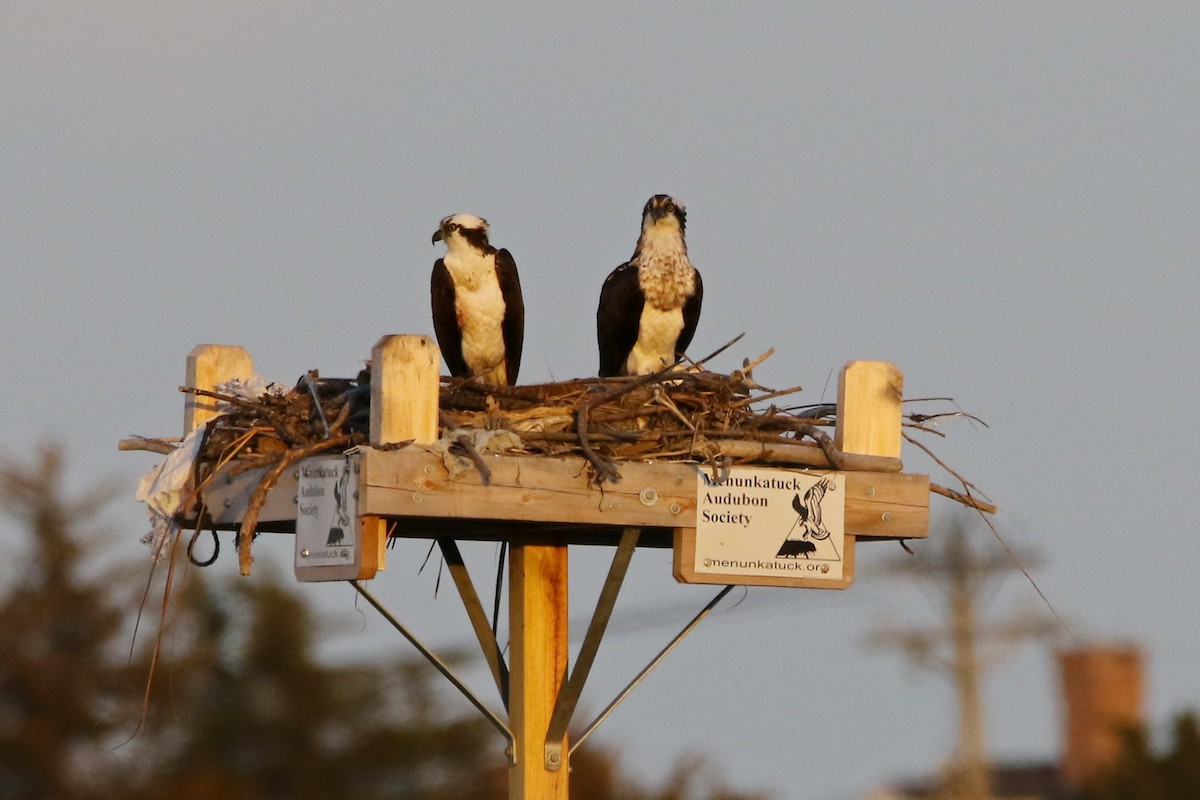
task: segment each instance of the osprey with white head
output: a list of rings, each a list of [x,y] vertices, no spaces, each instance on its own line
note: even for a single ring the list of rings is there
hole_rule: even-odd
[[[513,385],[516,380],[522,352],[524,328],[524,304],[515,262],[507,250],[494,248],[488,243],[488,221],[470,214],[457,214],[443,218],[431,242],[445,241],[447,253],[434,264],[431,282],[432,312],[435,333],[444,359],[453,377],[472,377],[491,385]]]

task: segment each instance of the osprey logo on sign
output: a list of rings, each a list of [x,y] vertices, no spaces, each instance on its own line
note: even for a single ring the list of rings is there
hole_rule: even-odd
[[[351,516],[347,507],[347,501],[350,473],[350,469],[343,469],[340,477],[334,485],[333,490],[335,501],[334,515],[336,519],[330,528],[325,547],[334,547],[341,544],[345,537],[345,530],[351,523]]]
[[[786,538],[776,554],[776,558],[803,558],[811,560],[819,558],[818,551],[825,548],[819,547],[818,542],[827,542],[833,533],[823,524],[822,503],[827,493],[836,490],[836,484],[829,477],[824,477],[808,489],[802,499],[799,493],[794,494],[791,505],[796,514],[796,518],[788,532]],[[836,547],[829,543],[832,559],[839,562],[842,558]],[[824,565],[820,571],[829,572],[829,565]]]

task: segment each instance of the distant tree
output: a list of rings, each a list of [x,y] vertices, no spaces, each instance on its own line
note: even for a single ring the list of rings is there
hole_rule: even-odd
[[[110,580],[89,562],[95,530],[90,528],[110,493],[99,489],[72,500],[65,496],[62,448],[47,444],[27,463],[7,460],[0,464],[0,510],[28,528],[27,551],[7,564],[11,584],[0,589],[0,796],[12,800],[70,800],[103,796],[114,776],[110,737],[122,720],[115,710],[132,698],[115,650],[123,622],[123,610],[114,602]]]
[[[1174,719],[1171,741],[1166,752],[1159,754],[1154,753],[1147,732],[1142,728],[1125,730],[1122,749],[1114,765],[1091,781],[1082,794],[1082,800],[1176,800],[1200,797],[1200,722],[1195,711],[1185,711]]]
[[[481,796],[480,789],[498,781],[502,742],[482,718],[459,718],[435,711],[432,671],[422,662],[327,665],[315,656],[319,620],[298,594],[262,568],[252,580],[217,581],[213,587],[192,576],[171,634],[176,653],[162,664],[154,712],[143,735],[157,743],[156,769],[141,789],[145,796],[189,800],[215,797],[252,800],[352,797],[359,799],[464,800]]]
[[[26,527],[28,547],[18,566],[0,573],[0,798],[7,800],[303,800],[338,797],[360,800],[506,800],[508,775],[500,738],[486,721],[462,707],[423,660],[328,664],[316,655],[321,620],[287,582],[260,568],[252,580],[223,578],[178,564],[171,592],[167,628],[156,631],[160,595],[145,606],[139,658],[127,664],[133,610],[118,600],[134,582],[97,568],[98,544],[92,528],[109,492],[91,491],[74,500],[65,497],[63,452],[47,445],[29,463],[0,459],[0,512]],[[591,743],[572,760],[572,800],[756,800],[727,789],[718,774],[697,757],[683,757],[660,787],[623,774],[617,752]],[[162,644],[148,716],[139,726],[139,710],[148,672],[148,650],[157,642]]]
[[[197,800],[214,797],[254,800],[354,797],[358,800],[506,800],[508,775],[498,734],[477,714],[449,715],[457,698],[439,690],[436,673],[420,659],[330,667],[317,661],[314,650],[319,621],[296,593],[261,569],[252,582],[239,578],[208,589],[203,580],[190,580],[174,640],[180,653],[163,666],[160,706],[144,735],[162,743],[154,760],[161,766],[143,790],[145,796]],[[661,787],[623,775],[617,752],[590,744],[572,759],[571,800],[759,800],[757,795],[740,794],[726,788],[717,771],[697,757],[683,757]]]

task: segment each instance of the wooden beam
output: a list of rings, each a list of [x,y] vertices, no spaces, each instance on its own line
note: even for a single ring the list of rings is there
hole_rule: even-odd
[[[473,467],[451,477],[440,455],[416,446],[396,451],[382,451],[365,448],[361,451],[360,512],[390,517],[454,518],[464,520],[492,520],[673,529],[696,526],[696,464],[622,462],[622,482],[597,488],[590,484],[585,462],[578,457],[486,456],[492,478],[486,487]],[[928,476],[881,472],[846,472],[846,531],[853,534],[884,538],[924,537],[928,524]],[[614,529],[614,545],[621,530]]]
[[[568,665],[568,547],[550,536],[536,534],[513,542],[510,551],[510,713],[514,742],[514,765],[509,784],[509,800],[568,800],[567,734],[562,737],[561,762],[553,771],[546,766],[546,736],[556,700],[566,677]]]
[[[461,539],[492,539],[488,525],[538,523],[611,527],[611,545],[616,545],[625,526],[667,530],[695,526],[695,467],[676,463],[623,465],[629,475],[622,483],[600,489],[588,486],[583,459],[534,456],[490,456],[487,461],[492,473],[491,486],[484,487],[474,469],[450,479],[441,457],[421,447],[385,451],[364,448],[355,458],[359,459],[359,514],[377,518],[457,521],[454,537]],[[865,539],[925,538],[928,529],[930,480],[926,475],[867,472],[846,472],[845,531]],[[214,524],[220,529],[236,529],[241,522],[247,499],[263,474],[260,469],[233,476],[219,474],[203,495]],[[296,515],[294,471],[288,471],[271,491],[259,517],[260,530],[290,531]],[[401,523],[393,535],[428,537],[419,524]],[[640,547],[652,546],[649,537],[643,537]]]
[[[185,387],[214,391],[219,384],[235,378],[248,381],[253,375],[253,361],[247,350],[238,346],[206,344],[194,347],[186,359]],[[204,424],[217,415],[216,401],[189,393],[185,400],[184,436]]]

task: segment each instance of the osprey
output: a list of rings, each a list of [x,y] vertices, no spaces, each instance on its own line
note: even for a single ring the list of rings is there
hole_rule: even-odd
[[[601,377],[650,374],[675,364],[691,341],[698,323],[703,293],[701,276],[688,259],[685,237],[686,212],[684,206],[669,196],[660,194],[650,198],[643,211],[641,232],[632,258],[609,274],[602,288],[597,315],[597,329]]]
[[[435,262],[431,278],[432,312],[435,333],[444,359],[454,377],[473,377],[492,385],[512,385],[516,381],[522,352],[524,325],[524,304],[515,262],[507,250],[493,248],[488,241],[488,222],[471,214],[457,214],[443,218],[431,242],[445,241],[447,254]]]

